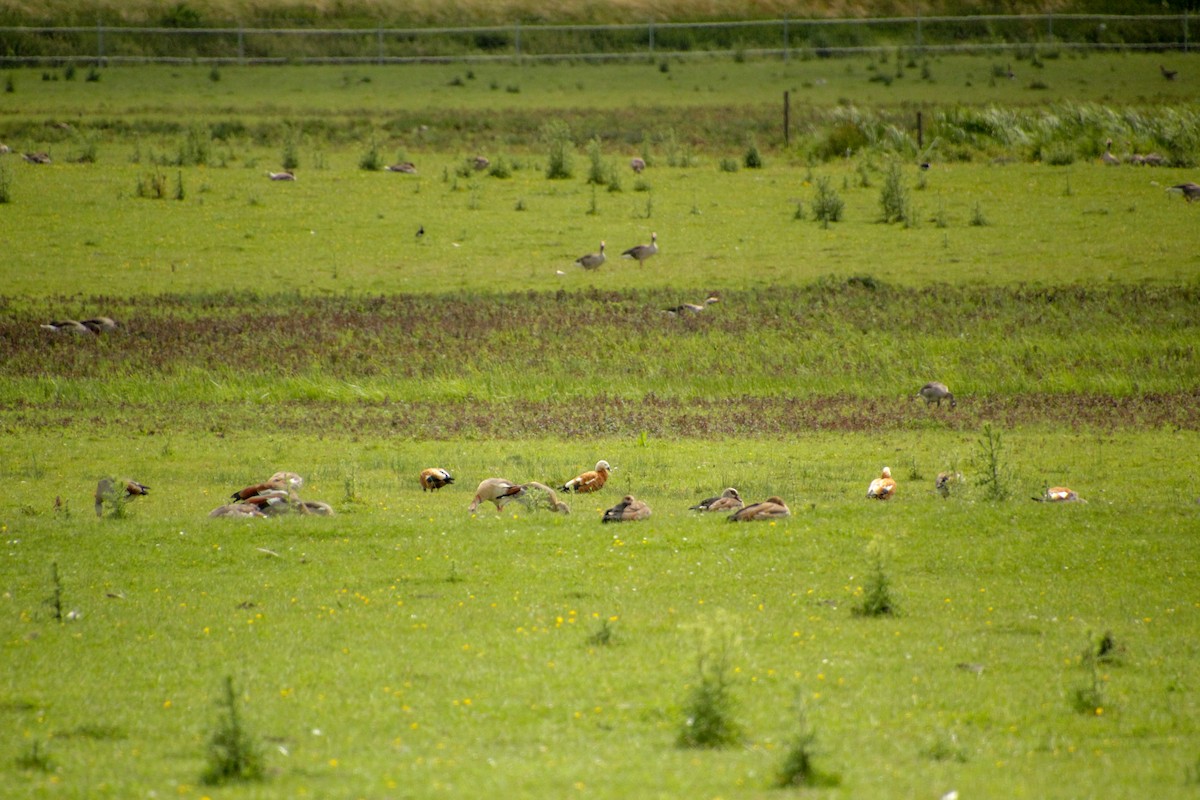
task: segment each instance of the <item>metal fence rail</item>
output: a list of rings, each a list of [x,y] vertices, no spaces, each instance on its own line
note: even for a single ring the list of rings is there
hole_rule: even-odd
[[[478,27],[335,29],[235,27],[213,28],[82,26],[46,27],[0,27],[0,64],[107,63],[201,63],[226,64],[295,63],[375,63],[605,59],[731,55],[824,57],[902,48],[922,52],[956,52],[1016,50],[1033,46],[1071,49],[1190,50],[1190,14],[1140,15],[1002,15],[907,17],[856,19],[781,19],[725,22],[598,25],[521,25]]]

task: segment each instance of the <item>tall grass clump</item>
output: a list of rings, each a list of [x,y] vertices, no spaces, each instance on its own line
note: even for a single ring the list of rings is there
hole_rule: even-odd
[[[797,721],[797,728],[775,778],[775,786],[779,788],[808,788],[833,787],[840,784],[840,776],[820,770],[815,764],[816,748],[816,738],[803,707],[798,700]]]
[[[868,617],[889,616],[897,614],[897,605],[891,591],[891,581],[887,571],[887,549],[881,540],[875,539],[868,545],[867,552],[870,563],[862,589],[862,596],[859,603],[853,609],[854,615]]]
[[[547,149],[547,158],[546,177],[551,180],[568,179],[573,176],[573,156],[572,152],[573,142],[569,126],[561,120],[552,120],[545,123],[541,128],[540,134],[543,144]]]
[[[599,137],[593,137],[588,144],[588,157],[590,162],[587,183],[594,185],[603,185],[607,182],[608,172],[604,163],[601,142]]]
[[[383,161],[376,143],[373,141],[370,148],[360,159],[359,164],[359,168],[366,171],[378,171],[382,169],[383,165]]]
[[[743,158],[743,164],[748,169],[760,169],[764,167],[764,162],[755,142],[751,141],[748,146]]]
[[[888,224],[902,221],[906,227],[912,225],[912,214],[908,189],[904,181],[902,172],[899,163],[893,162],[887,172],[880,195],[881,221]]]
[[[816,193],[811,204],[814,218],[821,223],[823,228],[828,228],[830,222],[836,222],[841,220],[845,204],[832,186],[829,178],[824,176],[817,179]]]
[[[234,782],[262,781],[265,773],[262,753],[243,723],[238,706],[238,699],[231,676],[226,676],[224,691],[219,703],[221,711],[217,725],[209,739],[208,752],[208,765],[201,777],[202,782],[207,785],[223,785]]]
[[[1007,472],[1003,464],[1003,450],[1001,432],[994,430],[990,422],[985,424],[981,435],[977,442],[976,461],[980,472],[979,485],[984,489],[986,498],[993,501],[1001,501],[1007,498],[1010,493],[1007,483]]]
[[[677,745],[686,748],[718,748],[735,745],[742,740],[742,729],[733,716],[737,706],[731,691],[733,679],[732,651],[734,647],[733,635],[727,630],[710,631],[703,636],[696,663],[695,683],[691,687],[683,708],[683,723],[677,737]]]

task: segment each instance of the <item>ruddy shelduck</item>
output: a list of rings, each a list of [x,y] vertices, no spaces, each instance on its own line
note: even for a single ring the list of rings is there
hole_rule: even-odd
[[[423,491],[434,491],[454,482],[454,479],[447,470],[440,468],[427,468],[420,473],[420,483]]]
[[[1041,502],[1087,502],[1081,499],[1076,492],[1066,487],[1057,486],[1047,488],[1042,496],[1033,498],[1035,500]]]
[[[897,486],[896,482],[892,479],[890,468],[885,466],[882,470],[880,477],[873,480],[870,484],[867,491],[867,498],[871,499],[884,500],[890,499],[896,492]]]
[[[744,507],[731,514],[728,518],[730,522],[770,520],[790,517],[790,511],[782,499],[777,496],[771,496],[767,500]]]
[[[147,495],[151,488],[134,480],[126,479],[118,481],[105,476],[98,483],[94,494],[95,506],[95,512],[98,517],[102,516],[104,502],[115,504],[135,497]]]
[[[272,475],[267,481],[249,486],[234,492],[231,496],[235,501],[247,499],[271,491],[284,491],[295,490],[303,485],[303,478],[294,472],[281,471]]]
[[[601,522],[606,523],[644,520],[651,516],[651,510],[645,502],[638,500],[632,495],[626,495],[621,502],[605,511]]]
[[[729,512],[739,510],[745,506],[737,489],[731,487],[724,490],[722,494],[704,499],[689,509],[706,512]]]
[[[498,512],[510,501],[523,495],[525,491],[523,487],[502,478],[487,478],[478,485],[476,494],[468,508],[469,513],[475,513],[480,503],[491,502],[495,505]]]
[[[585,472],[568,481],[560,487],[559,491],[581,493],[595,492],[602,488],[608,479],[611,468],[607,461],[600,460],[593,471]]]

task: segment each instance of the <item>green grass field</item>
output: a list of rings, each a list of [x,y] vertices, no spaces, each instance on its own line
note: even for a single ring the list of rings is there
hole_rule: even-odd
[[[1200,781],[1195,545],[1200,509],[1187,466],[1200,441],[1195,208],[1165,189],[1196,177],[1195,80],[1163,81],[1154,54],[1016,61],[1020,81],[999,80],[992,58],[937,59],[885,84],[897,61],[706,62],[615,66],[220,69],[104,69],[98,83],[28,70],[0,74],[0,140],[19,151],[50,150],[50,166],[0,155],[0,542],[0,784],[11,798],[627,797],[1062,798],[1191,797]],[[604,458],[618,468],[600,494],[568,498],[572,514],[466,508],[480,479],[493,476],[558,485]],[[280,469],[304,475],[303,498],[328,502],[337,514],[233,521],[207,518],[232,492]],[[250,747],[261,756],[262,778],[209,786],[203,780],[228,678]],[[738,526],[687,508],[729,485],[750,501],[784,497],[790,519]],[[680,747],[704,720],[692,698],[718,680],[739,733],[725,748]],[[91,495],[103,475],[139,479],[152,492],[98,519]],[[571,128],[573,176],[550,181],[546,120]],[[775,789],[780,770],[799,751],[830,781],[805,789]],[[122,330],[93,337],[49,333],[42,323],[112,315]],[[631,492],[654,509],[646,522],[601,526],[601,513]],[[1163,152],[1164,168],[1100,164],[1107,137],[1117,154]],[[933,378],[951,384],[958,406],[928,409],[915,392]],[[865,487],[888,464],[901,486],[894,501],[868,502]],[[791,145],[781,143],[779,99],[785,88],[800,100]],[[815,218],[822,183],[844,202],[841,219],[824,226]],[[888,176],[900,178],[904,220],[882,222]],[[872,618],[855,612],[886,583],[897,613]],[[657,232],[661,251],[642,267],[617,255]],[[419,490],[418,472],[447,467],[457,482],[432,495]],[[714,291],[722,300],[695,317],[662,311]],[[417,176],[361,169],[372,148],[380,163],[413,160]],[[1073,487],[1087,503],[1032,503],[1052,485]],[[605,240],[609,262],[592,273],[571,264]],[[289,154],[299,160],[294,183],[267,180]],[[939,472],[963,474],[945,500],[933,488]],[[588,183],[594,135],[604,184]],[[915,111],[926,116],[925,149],[916,147]],[[466,166],[479,153],[508,176]],[[745,167],[752,142],[766,164]]]

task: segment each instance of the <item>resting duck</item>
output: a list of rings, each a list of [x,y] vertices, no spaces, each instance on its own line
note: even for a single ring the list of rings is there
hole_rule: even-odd
[[[420,473],[420,481],[423,491],[434,491],[454,482],[454,479],[447,470],[440,468],[427,468]]]
[[[890,468],[886,466],[882,469],[880,477],[872,481],[869,486],[866,497],[871,499],[884,500],[890,499],[895,493],[897,488],[896,482],[892,479]]]
[[[605,511],[601,522],[606,523],[643,520],[651,516],[651,510],[645,502],[636,499],[631,495],[626,495],[621,502]]]
[[[686,313],[692,313],[697,314],[703,311],[710,305],[720,302],[720,296],[715,292],[711,292],[702,304],[686,303],[680,305],[665,309],[666,312],[674,316]]]
[[[236,501],[246,500],[252,497],[265,494],[274,491],[288,491],[298,489],[303,483],[303,478],[296,473],[280,471],[271,476],[267,481],[240,489],[232,494],[231,498]]]
[[[747,506],[736,511],[728,517],[730,522],[769,520],[790,517],[790,511],[782,499],[777,496],[772,496],[765,501]]]
[[[409,161],[397,164],[389,165],[384,168],[388,171],[397,172],[408,174],[416,174],[417,172],[415,165]]]
[[[270,180],[275,181],[296,181],[295,174],[289,171],[275,172],[267,171],[267,174]]]
[[[40,325],[40,328],[56,333],[63,333],[83,335],[88,335],[94,333],[91,329],[82,323],[75,320],[59,320],[46,324]]]
[[[1031,498],[1036,501],[1043,502],[1087,502],[1080,498],[1076,492],[1066,487],[1048,487],[1042,496]]]
[[[131,498],[148,494],[150,487],[133,480],[127,479],[120,481],[105,477],[98,482],[95,492],[95,512],[98,517],[102,516],[103,510],[103,503],[107,501],[112,504]]]
[[[469,513],[475,513],[479,505],[484,502],[491,502],[495,505],[498,512],[512,499],[522,496],[526,490],[522,487],[502,478],[488,478],[481,482],[477,488],[477,492],[468,508]]]
[[[736,488],[729,487],[721,495],[710,497],[691,507],[690,510],[709,512],[722,512],[735,511],[743,508],[744,504]]]
[[[256,517],[261,518],[267,516],[254,505],[242,503],[234,503],[220,506],[209,513],[209,518],[219,518],[223,517],[234,518],[249,518]]]
[[[90,331],[97,334],[116,330],[119,326],[117,322],[111,318],[107,317],[96,317],[84,320],[80,323]]]
[[[611,468],[607,461],[600,460],[593,471],[585,472],[568,481],[558,489],[563,492],[588,493],[597,491],[604,486],[608,478]]]

